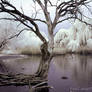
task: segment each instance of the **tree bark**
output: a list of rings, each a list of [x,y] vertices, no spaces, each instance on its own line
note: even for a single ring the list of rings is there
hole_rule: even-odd
[[[50,25],[52,26],[48,26],[48,39],[49,37],[48,49],[51,54],[53,54],[54,42],[54,37],[53,32],[53,28],[52,27],[54,26]]]
[[[40,48],[42,56],[44,59],[45,60],[47,60],[50,55],[50,52],[48,50],[48,43],[46,42],[44,42],[41,46]]]
[[[53,54],[54,42],[54,35],[53,34],[49,34],[49,40],[48,47],[48,51]]]

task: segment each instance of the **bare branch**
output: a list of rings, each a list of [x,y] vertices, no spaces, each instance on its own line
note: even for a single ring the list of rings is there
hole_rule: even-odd
[[[9,37],[7,40],[9,40],[13,38],[18,37],[22,32],[26,30],[29,31],[30,29],[25,28],[21,30],[16,34],[14,35]]]
[[[90,25],[88,26],[92,27],[92,24],[87,23],[87,22],[82,20],[78,18],[75,19],[77,19],[81,22],[87,24],[85,25]]]
[[[46,42],[46,40],[42,35],[39,30],[38,26],[34,21],[33,19],[28,16],[27,16],[19,11],[20,10],[15,9],[17,8],[15,7],[6,0],[1,0],[0,5],[0,12],[5,12],[11,15],[15,18],[20,22],[26,26],[27,27],[31,29],[29,30],[31,30],[44,42]],[[25,21],[22,21],[24,20],[28,21],[31,25],[30,26],[27,22],[26,24]],[[9,8],[10,7],[9,9],[5,7],[6,4]],[[12,8],[12,9],[11,10],[11,8]]]
[[[34,19],[32,20],[37,21],[47,24],[48,23],[44,20],[38,19]]]
[[[17,33],[18,34],[13,35],[8,38],[4,39],[0,44],[0,50],[4,49],[4,48],[9,41],[14,38],[19,36],[22,32],[26,30],[29,31],[31,30],[29,29],[25,28],[21,30]]]
[[[32,17],[31,18],[35,19],[36,18],[39,13],[40,15],[39,11],[40,13],[41,9],[37,9],[36,3],[35,1],[34,6],[32,6],[35,12],[36,13],[32,13]]]
[[[48,0],[49,3],[52,7],[56,7],[58,2],[57,2],[56,5],[52,4],[52,2],[50,0]],[[57,0],[58,1],[58,0]]]
[[[21,5],[21,10],[24,15],[24,12],[22,7]]]
[[[13,18],[0,18],[0,20],[8,20],[19,21],[17,19]]]
[[[0,50],[4,49],[8,41],[6,40],[8,39],[4,39],[0,44]]]
[[[45,7],[40,0],[37,0],[38,3],[44,12],[45,8]]]
[[[45,8],[47,12],[47,4],[48,0],[44,0]]]
[[[35,9],[35,15],[31,16],[33,17],[31,19],[28,15],[27,17],[24,13],[22,13],[15,8],[17,7],[15,7],[6,0],[1,0],[0,5],[0,10],[1,14],[3,12],[5,12],[13,16],[14,17],[13,20],[14,20],[18,21],[17,20],[24,25],[34,32],[43,42],[46,42],[45,38],[40,34],[38,25],[36,21],[38,21],[46,24],[48,29],[48,33],[50,37],[51,36],[50,38],[49,36],[49,39],[52,45],[53,43],[53,33],[55,32],[53,32],[57,24],[58,24],[64,21],[71,19],[77,19],[84,23],[89,25],[92,26],[92,24],[89,24],[85,21],[83,21],[83,17],[87,17],[84,15],[83,14],[80,9],[83,6],[85,6],[91,13],[92,14],[91,10],[85,5],[88,4],[90,2],[92,2],[92,0],[88,1],[90,0],[70,0],[63,2],[61,1],[60,3],[59,0],[57,0],[55,6],[51,0],[33,0],[33,1],[35,4],[34,11]],[[45,19],[46,20],[38,19],[37,17],[37,13],[38,15],[39,11],[37,11],[36,6],[36,2],[37,2],[41,9],[44,15]],[[48,7],[49,3],[52,8],[54,5],[56,9],[55,14],[54,20],[52,20],[52,16],[50,16],[51,12],[48,9]],[[68,17],[65,16],[68,15]],[[20,31],[19,35],[21,33]],[[8,6],[9,8],[6,7]],[[58,20],[61,19],[63,20]],[[12,20],[11,18],[10,20]]]
[[[52,23],[49,12],[48,12],[46,8],[45,10],[46,6],[47,5],[44,6],[40,0],[37,0],[38,3],[42,9],[44,13],[46,20],[49,24],[50,26]],[[46,1],[46,3],[47,3],[47,2]]]
[[[66,18],[61,20],[57,22],[57,24],[62,23],[64,21],[71,19],[76,19],[76,17],[68,17]]]
[[[73,17],[68,17],[64,19],[57,22],[57,24],[61,23],[70,19],[78,19],[80,22],[85,23],[85,24],[90,26],[91,28],[92,26],[92,24],[90,24],[85,21],[84,21],[81,19],[77,17],[75,17],[71,16]]]
[[[85,5],[85,4],[87,0],[81,0],[77,1],[73,0],[74,1],[69,0],[71,1],[61,3],[57,8],[58,10],[59,15],[62,16],[63,16],[69,13],[73,14],[77,13],[78,7],[84,5]]]
[[[33,19],[23,14],[19,11],[11,4],[6,1],[1,0],[2,2],[1,4],[0,2],[1,5],[0,10],[2,10],[2,12],[6,12],[13,16],[14,17],[23,24],[29,28],[33,31],[38,31],[39,30],[37,24],[32,20]],[[26,25],[22,19],[29,21],[35,28],[37,30],[35,30],[27,24]],[[8,9],[5,7],[4,6],[6,3],[8,6],[13,8],[13,10]]]
[[[92,15],[92,9],[90,9],[87,5],[84,5],[88,10]]]

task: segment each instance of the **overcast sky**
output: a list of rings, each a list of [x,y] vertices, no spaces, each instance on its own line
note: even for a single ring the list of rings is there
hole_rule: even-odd
[[[31,7],[34,7],[34,4],[32,0],[10,0],[11,3],[15,6],[21,11],[21,8],[19,7],[22,7],[25,14],[29,16],[32,16],[32,13],[35,13],[34,8]],[[65,22],[61,24],[56,27],[55,31],[59,30],[60,28],[64,28],[68,29],[70,26],[69,22],[66,26],[66,23],[68,22]],[[46,35],[47,34],[47,30],[46,25],[45,25],[41,23],[39,24],[40,26],[41,31],[45,31]],[[50,14],[53,21],[54,16],[55,12],[54,14],[55,9],[54,6],[53,8],[49,8],[49,11],[53,12]],[[41,14],[38,15],[39,18],[43,18],[44,20],[44,16]],[[37,4],[37,10],[39,10],[39,6]],[[57,0],[52,0],[53,3],[57,2],[55,1]]]
[[[21,7],[22,7],[25,14],[29,16],[32,16],[32,13],[35,13],[34,9],[31,7],[34,7],[34,4],[32,0],[9,0],[16,8],[17,6],[17,10],[18,8],[21,12]],[[55,30],[59,30],[60,28],[64,28],[68,29],[70,27],[70,23],[68,22],[63,22],[63,23],[57,26]],[[55,8],[49,8],[49,11],[51,11],[51,14],[50,14],[53,21]],[[44,31],[42,30],[46,31],[46,26],[42,24],[40,26],[40,27],[41,30]],[[83,11],[86,15],[90,16],[90,13],[85,11],[87,11],[85,8]],[[44,19],[44,15],[43,17],[42,14],[37,15],[39,16],[37,17],[42,18]],[[50,0],[54,3],[58,0]],[[38,11],[39,7],[37,4],[37,9]],[[91,5],[92,7],[92,2]],[[63,0],[59,0],[61,1]],[[91,15],[91,17],[92,17],[92,16]]]

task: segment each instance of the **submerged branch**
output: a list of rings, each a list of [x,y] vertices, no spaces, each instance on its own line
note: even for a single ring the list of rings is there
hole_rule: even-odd
[[[4,74],[0,74],[0,86],[14,85],[17,86],[29,85],[29,81],[30,81],[30,85],[34,85],[38,83],[42,83],[43,82],[48,80],[41,78],[43,77],[38,77],[35,75],[30,75],[18,74],[14,75]]]
[[[47,57],[49,58],[47,59],[43,57],[42,57],[38,70],[35,74],[31,75],[21,74],[13,74],[9,73],[5,74],[6,73],[0,73],[0,86],[4,86],[11,85],[19,86],[28,85],[32,88],[36,88],[47,85],[48,80],[47,79],[48,73],[50,62],[52,58],[52,56],[49,56],[51,57]],[[31,87],[32,84],[33,87]]]

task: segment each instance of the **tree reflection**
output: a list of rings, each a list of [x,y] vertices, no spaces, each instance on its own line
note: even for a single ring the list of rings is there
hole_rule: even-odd
[[[91,56],[81,55],[76,54],[75,56],[74,54],[70,55],[69,54],[67,55],[54,57],[53,60],[57,70],[60,71],[61,75],[62,76],[60,77],[65,76],[71,79],[71,77],[73,81],[75,85],[76,84],[80,87],[85,87],[90,86],[91,83],[92,85],[92,64],[91,60],[92,62],[92,57]]]
[[[48,56],[47,59],[44,59],[42,56],[38,70],[36,73],[37,75],[43,77],[43,78],[47,78],[48,76],[48,72],[50,64],[52,57],[51,55],[48,59]]]
[[[3,60],[0,60],[0,72],[7,72],[7,67],[4,65]]]
[[[79,58],[79,60],[75,66],[73,70],[73,71],[72,75],[77,84],[81,86],[81,87],[90,86],[90,84],[92,81],[92,64],[90,56],[82,55],[80,55]]]
[[[19,83],[21,85],[20,83],[23,83],[23,85],[29,85],[28,87],[30,90],[30,92],[49,92],[49,88],[51,88],[48,84],[52,85],[58,90],[59,87],[56,87],[60,85],[60,89],[64,89],[62,88],[66,86],[66,85],[64,81],[68,81],[66,83],[70,82],[69,83],[69,87],[74,85],[78,87],[84,87],[91,86],[92,84],[92,57],[90,56],[81,55],[77,55],[71,54],[73,55],[67,54],[68,55],[63,55],[54,57],[50,56],[46,58],[42,57],[35,57],[23,59],[14,59],[14,61],[10,59],[5,61],[6,60],[1,60],[0,64],[1,72],[6,73],[8,72],[2,72],[6,69],[10,71],[11,70],[13,70],[12,72],[15,70],[22,70],[20,69],[15,69],[21,66],[30,71],[26,74],[27,73],[23,72],[24,74],[15,75],[15,77],[12,73],[13,76],[9,75],[4,75],[3,77],[0,73],[0,80],[2,81],[1,77],[4,78],[4,84],[8,82],[7,81],[10,83],[11,80],[13,82],[11,83],[16,83],[10,85],[14,85],[17,83]],[[33,70],[30,70],[31,68],[36,69],[33,71],[35,72],[31,74],[31,71]],[[17,91],[15,92],[21,92],[19,91],[15,90]],[[49,77],[49,82],[48,83],[48,79]],[[29,68],[25,68],[27,67],[31,67]],[[68,80],[63,80],[66,79]],[[1,81],[0,84],[1,86]],[[26,67],[24,67],[25,65]],[[49,74],[49,76],[47,75]],[[64,86],[63,84],[64,82]],[[52,61],[54,62],[51,62]],[[34,68],[33,67],[34,65]],[[54,70],[56,71],[53,71]],[[49,70],[49,73],[48,72]],[[8,80],[7,79],[8,78]]]
[[[0,79],[2,82],[1,81],[0,85],[6,86],[7,84],[7,86],[10,85],[17,85],[15,86],[21,85],[19,86],[25,85],[29,85],[30,88],[30,92],[49,92],[50,85],[49,87],[48,84],[48,78],[47,80],[48,76],[48,72],[50,64],[52,57],[53,56],[50,56],[46,58],[45,56],[45,58],[43,57],[40,58],[40,63],[36,73],[32,74],[26,74],[28,75],[21,73],[23,74],[16,74],[9,72],[11,73],[7,72],[6,73],[4,72],[3,71],[0,75]],[[23,64],[25,60],[26,60],[25,64],[26,62],[27,64],[27,59],[21,59],[19,60],[18,58],[17,60],[13,59],[8,61],[8,59],[5,60],[7,61],[3,60],[2,61],[2,66],[4,67],[8,67],[6,68],[10,71],[11,70],[16,71],[16,69],[14,65],[22,64],[20,65],[19,66],[23,65],[22,62],[22,60],[23,60]],[[28,61],[30,60],[32,59],[28,59]],[[34,60],[33,61],[34,63]],[[10,62],[11,61],[13,62]]]
[[[44,57],[46,58],[42,57],[41,59],[39,67],[37,73],[36,71],[36,75],[42,78],[42,79],[46,79],[47,81],[49,68],[50,67],[50,63],[53,57],[51,56],[47,57],[48,58]],[[40,85],[42,86],[39,90],[39,88],[34,91],[36,92],[49,92],[50,85],[49,87],[47,82],[46,84],[45,82],[45,85]]]
[[[14,75],[15,74],[25,74],[30,75],[28,74],[33,74],[37,71],[41,60],[41,56],[37,57],[39,56],[33,56],[29,57],[31,56],[27,57],[26,56],[21,58],[22,57],[18,58],[14,58],[11,56],[10,60],[9,58],[5,59],[2,59],[0,63],[2,66],[3,67],[0,67],[5,70],[3,71],[1,71],[1,69],[0,70],[1,72],[5,73],[6,70],[7,72]]]

